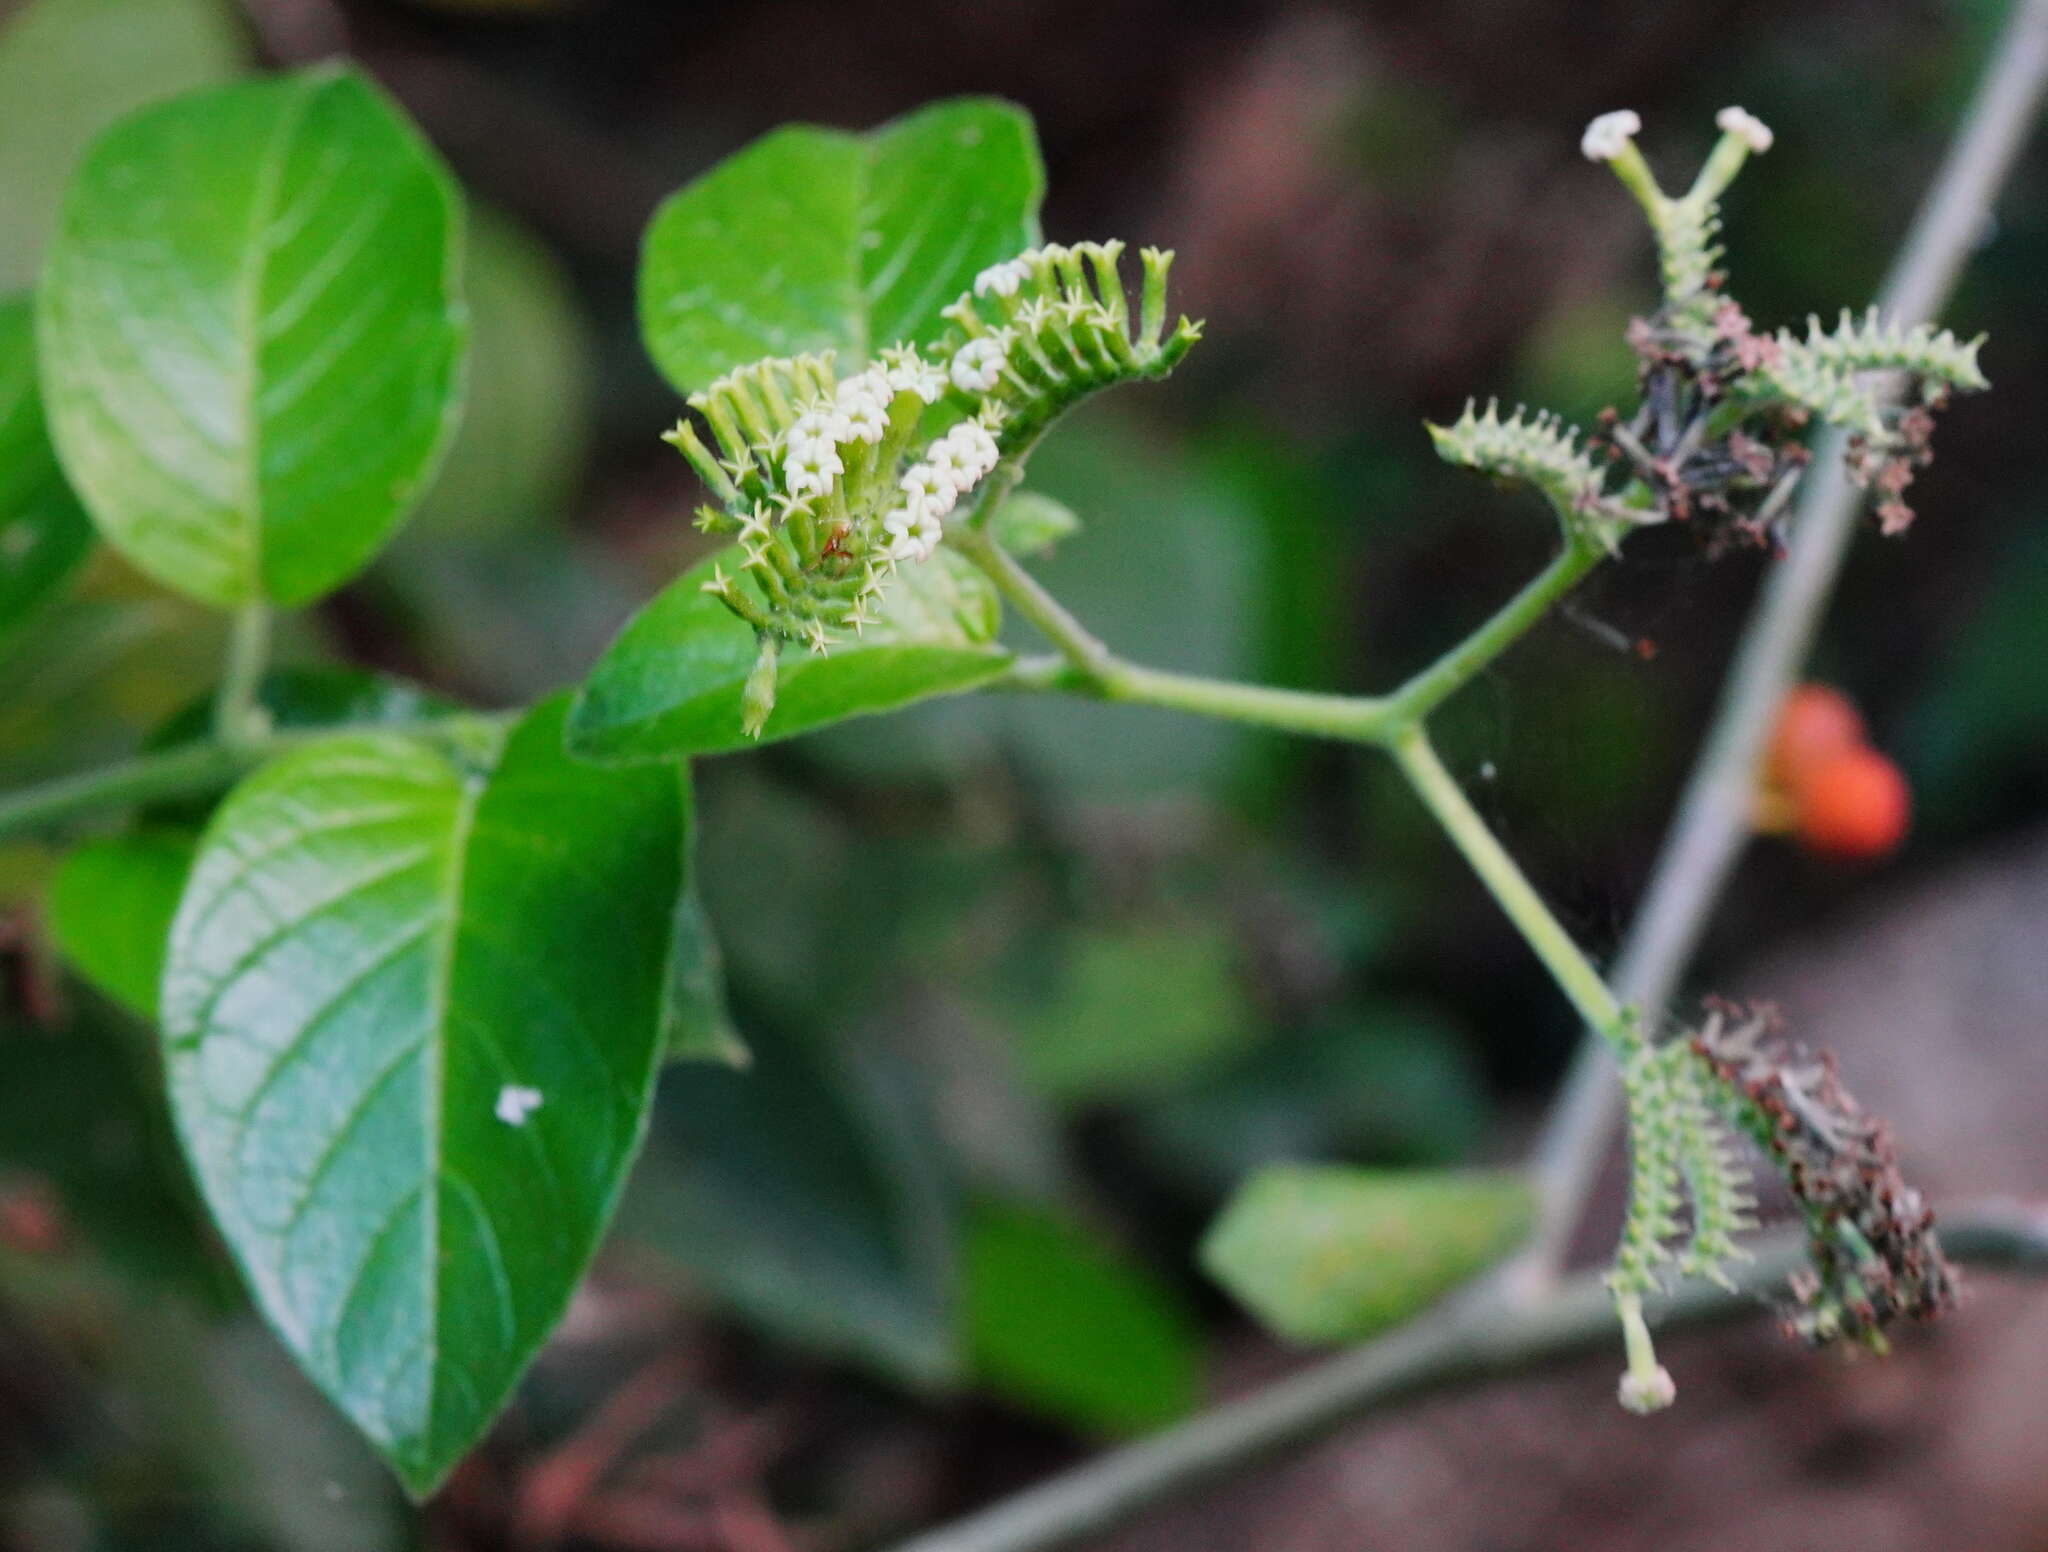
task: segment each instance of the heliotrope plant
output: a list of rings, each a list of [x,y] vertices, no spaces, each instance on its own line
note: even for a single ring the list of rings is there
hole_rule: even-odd
[[[1436,757],[1427,720],[1645,524],[1693,524],[1710,546],[1771,541],[1811,456],[1802,437],[1816,421],[1842,427],[1883,529],[1896,533],[1944,396],[1984,386],[1973,342],[1875,320],[1764,335],[1728,296],[1718,266],[1718,198],[1770,132],[1736,108],[1690,190],[1664,195],[1635,147],[1633,114],[1603,115],[1583,140],[1640,201],[1658,245],[1662,304],[1629,331],[1640,361],[1638,404],[1583,432],[1546,413],[1473,408],[1431,433],[1443,457],[1536,490],[1562,527],[1557,557],[1478,630],[1386,695],[1354,696],[1222,682],[1125,662],[1020,563],[1047,510],[1018,488],[1033,447],[1062,414],[1101,388],[1167,375],[1201,334],[1167,305],[1169,254],[1115,243],[1046,244],[1037,226],[1042,177],[1028,118],[1001,102],[945,102],[863,135],[794,126],[751,145],[672,197],[650,227],[639,291],[648,349],[690,411],[669,434],[708,492],[696,525],[723,543],[630,621],[575,692],[508,715],[455,710],[372,680],[314,706],[264,673],[272,612],[313,602],[357,572],[402,519],[444,445],[460,404],[459,199],[432,153],[367,81],[330,68],[175,99],[109,130],[74,178],[34,308],[0,335],[0,383],[23,383],[0,427],[69,482],[100,535],[165,584],[236,616],[210,728],[187,720],[135,761],[0,799],[0,835],[232,786],[200,831],[95,841],[92,878],[190,860],[164,911],[62,912],[58,934],[80,965],[162,966],[112,988],[162,1027],[171,1106],[207,1206],[279,1337],[419,1495],[431,1491],[487,1426],[558,1319],[613,1213],[664,1058],[735,1059],[716,1001],[717,959],[689,862],[691,759],[982,686],[1148,704],[1384,749],[1589,1024],[1614,1045],[1627,1083],[1635,1184],[1611,1279],[1629,1358],[1621,1398],[1645,1411],[1673,1394],[1651,1348],[1643,1301],[1673,1275],[1723,1276],[1756,1212],[1734,1138],[1746,1134],[1787,1178],[1810,1227],[1813,1268],[1792,1290],[1794,1327],[1812,1339],[1875,1339],[1887,1320],[1941,1309],[1952,1288],[1926,1209],[1831,1069],[1785,1047],[1763,1017],[1714,1011],[1692,1034],[1618,1003]],[[1500,1253],[1501,1194],[1441,1179],[1405,1199],[1420,1220],[1479,1208],[1486,1229],[1432,1262],[1432,1287]],[[1057,650],[1020,657],[997,634],[1006,604]],[[1314,1216],[1299,1192],[1259,1195],[1274,1212]],[[1262,1313],[1260,1286],[1210,1261]],[[23,522],[74,518],[76,507],[47,502]]]

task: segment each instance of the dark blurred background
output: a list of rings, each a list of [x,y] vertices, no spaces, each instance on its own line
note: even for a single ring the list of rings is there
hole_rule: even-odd
[[[146,1032],[55,966],[35,927],[48,851],[0,847],[9,972],[0,1049],[0,1544],[12,1549],[858,1548],[976,1503],[1289,1362],[1198,1278],[1190,1246],[1233,1182],[1274,1158],[1431,1165],[1515,1157],[1575,1038],[1568,1009],[1387,768],[1372,758],[1133,710],[997,699],[943,703],[701,768],[703,875],[756,1072],[675,1074],[619,1240],[495,1438],[423,1517],[407,1513],[237,1304],[166,1143]],[[638,348],[632,305],[637,236],[663,194],[790,118],[862,128],[941,95],[997,92],[1035,114],[1050,174],[1046,234],[1173,246],[1181,302],[1208,337],[1170,384],[1094,406],[1041,454],[1031,480],[1085,518],[1042,573],[1116,648],[1143,662],[1310,687],[1381,689],[1455,640],[1541,565],[1553,539],[1542,509],[1435,462],[1420,423],[1495,393],[1587,419],[1632,389],[1624,324],[1655,301],[1647,238],[1619,186],[1576,151],[1586,119],[1628,105],[1666,182],[1689,181],[1721,105],[1742,103],[1778,133],[1727,201],[1730,289],[1764,325],[1867,303],[1997,32],[2002,4],[1517,3],[626,3],[610,0],[0,0],[0,294],[26,288],[62,177],[90,134],[135,103],[260,67],[352,53],[414,114],[470,190],[476,340],[469,421],[426,507],[371,575],[294,628],[293,654],[373,666],[484,702],[511,702],[578,677],[626,613],[694,555],[687,468],[655,438],[679,409]],[[1719,914],[1696,990],[1780,991],[1747,973],[1886,910],[1869,962],[1898,968],[1931,897],[2024,846],[2048,799],[2047,379],[2048,149],[2026,157],[1950,311],[1996,386],[1947,415],[1905,539],[1859,542],[1813,667],[1855,697],[1916,795],[1912,842],[1882,867],[1847,869],[1760,844]],[[1625,927],[1766,558],[1651,532],[1445,714],[1446,755],[1568,925],[1600,957]],[[8,786],[126,749],[210,682],[218,628],[98,557],[83,587],[0,656],[0,782]],[[1273,1478],[1243,1484],[1230,1540],[1183,1522],[1176,1546],[1630,1545],[1670,1527],[1613,1506],[1444,1532],[1410,1473],[1405,1511],[1322,1483],[1296,1523],[1256,1517]],[[1870,1464],[1855,1438],[1812,1467],[1831,1511],[1799,1522],[1878,1546],[1937,1544],[1917,1521],[1871,1521],[1840,1479]],[[1657,1436],[1725,1438],[1795,1353],[1768,1350]],[[2034,1041],[1973,1057],[2038,1101],[2042,1026],[1952,979],[1938,996]],[[2043,897],[1990,887],[1954,942],[2039,943]],[[1500,1441],[1573,1424],[1536,1399],[1465,1429],[1443,1496]],[[1930,1148],[2029,1123],[1970,1114]],[[1948,1544],[2048,1546],[2048,1509],[2006,1538]],[[1890,1083],[1939,1089],[1942,1070],[1895,1066]],[[1749,1545],[1819,1545],[1773,1525]]]

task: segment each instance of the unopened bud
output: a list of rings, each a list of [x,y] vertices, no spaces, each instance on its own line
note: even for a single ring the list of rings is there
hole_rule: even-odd
[[[750,738],[759,738],[775,704],[780,642],[775,635],[764,632],[760,636],[757,660],[744,685],[741,704],[743,733]]]
[[[1658,1365],[1640,1372],[1632,1368],[1623,1374],[1618,1386],[1618,1399],[1623,1408],[1636,1415],[1645,1415],[1667,1408],[1675,1402],[1676,1388],[1674,1380],[1664,1367]]]

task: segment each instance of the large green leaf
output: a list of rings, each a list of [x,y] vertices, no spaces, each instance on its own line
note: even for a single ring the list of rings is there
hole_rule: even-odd
[[[154,1021],[170,927],[196,850],[197,833],[216,804],[212,797],[155,803],[145,808],[143,826],[131,833],[85,841],[65,858],[48,885],[48,926],[61,952],[88,981],[144,1019]],[[454,711],[453,705],[404,682],[352,668],[332,665],[290,665],[273,668],[258,685],[256,701],[273,728],[302,730],[342,725],[402,724]],[[210,737],[213,709],[212,696],[196,699],[164,722],[144,743],[146,750],[168,749]]]
[[[965,1321],[970,1361],[979,1382],[1031,1409],[1100,1433],[1128,1434],[1164,1425],[1191,1410],[1199,1398],[1200,1348],[1197,1326],[1174,1293],[1111,1244],[1071,1224],[1018,1204],[983,1202],[971,1214],[966,1244]]]
[[[1320,1343],[1362,1339],[1404,1321],[1447,1291],[1496,1262],[1525,1234],[1533,1212],[1532,1196],[1523,1177],[1506,1171],[1405,1172],[1290,1165],[1266,1169],[1245,1183],[1207,1234],[1201,1250],[1204,1267],[1271,1329],[1295,1342]]]
[[[285,78],[201,92],[139,113],[107,132],[88,154],[68,192],[39,293],[39,342],[46,409],[64,467],[103,534],[157,579],[214,605],[305,604],[341,584],[364,564],[409,510],[454,425],[465,329],[458,285],[458,209],[450,181],[429,149],[371,82],[348,71],[320,68]]]
[[[0,137],[0,292],[27,288],[34,282],[43,247],[73,167],[90,142],[109,124],[146,103],[228,79],[245,68],[247,49],[230,0],[34,0],[13,11],[0,27],[0,104],[5,104],[6,130]]]
[[[572,753],[601,762],[659,760],[752,746],[741,727],[741,693],[758,654],[755,631],[702,588],[717,564],[735,571],[735,553],[727,550],[686,572],[646,606],[607,649],[578,695],[568,728]],[[774,707],[760,742],[787,738],[848,717],[895,709],[935,695],[959,692],[991,679],[1008,665],[1011,655],[994,641],[1001,611],[992,583],[950,551],[941,550],[931,561],[898,572],[875,623],[861,635],[838,638],[827,655],[792,648],[783,654]]]
[[[986,98],[937,103],[862,136],[800,124],[773,132],[730,157],[663,203],[646,235],[639,280],[641,329],[655,363],[679,391],[692,392],[733,367],[767,357],[836,349],[844,367],[895,341],[929,342],[945,327],[937,310],[967,289],[979,270],[1036,243],[1043,175],[1030,118],[1014,106]]]
[[[267,765],[227,799],[209,826],[173,928],[161,1003],[174,1112],[207,1201],[267,1316],[313,1379],[349,1414],[417,1495],[427,1492],[482,1431],[557,1319],[596,1245],[639,1139],[662,1046],[662,1010],[684,851],[676,770],[599,773],[565,759],[559,700],[460,748],[394,732],[340,734]]]
[[[951,1192],[920,1074],[885,1049],[763,1025],[747,1031],[755,1060],[745,1074],[700,1062],[672,1066],[663,1077],[650,1144],[621,1216],[623,1229],[774,1333],[808,1348],[858,1360],[921,1389],[955,1378],[954,1292],[957,1232]]]
[[[10,632],[68,579],[89,548],[92,528],[63,476],[48,441],[36,380],[31,309],[25,299],[0,303],[0,637]]]

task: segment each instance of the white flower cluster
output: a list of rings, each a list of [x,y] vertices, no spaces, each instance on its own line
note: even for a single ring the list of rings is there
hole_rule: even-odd
[[[898,485],[905,500],[886,514],[882,524],[891,541],[890,558],[897,561],[928,559],[943,536],[943,522],[961,496],[969,492],[995,467],[1001,455],[988,427],[976,420],[961,421],[928,448],[923,459],[909,468]]]
[[[1729,106],[1717,113],[1716,124],[1721,130],[1742,140],[1751,152],[1760,153],[1768,151],[1774,142],[1774,132],[1758,118],[1739,106]]]
[[[1618,110],[1602,114],[1591,121],[1584,132],[1581,143],[1582,154],[1590,161],[1601,162],[1610,161],[1620,154],[1642,127],[1641,117],[1633,110]]]

